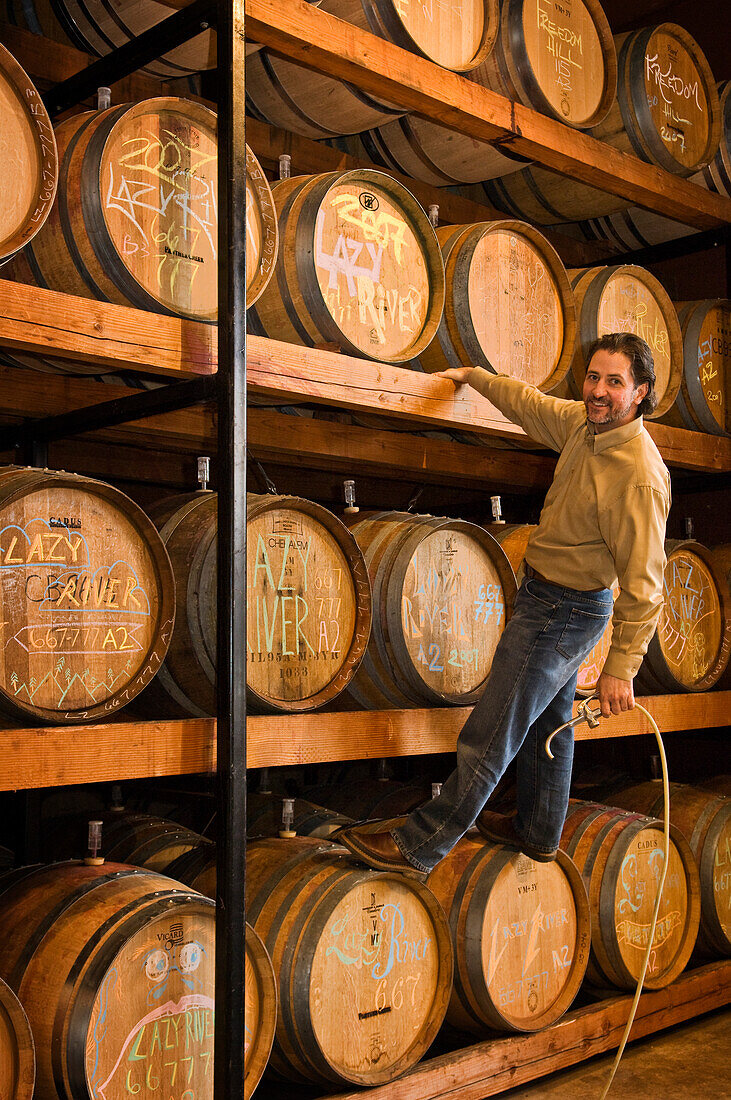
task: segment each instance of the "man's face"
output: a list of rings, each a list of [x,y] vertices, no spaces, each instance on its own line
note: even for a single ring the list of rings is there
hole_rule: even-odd
[[[646,395],[648,388],[646,382],[636,388],[631,370],[630,359],[623,353],[599,349],[593,356],[589,364],[584,382],[582,396],[586,407],[588,420],[599,433],[621,426],[635,419],[638,407]]]

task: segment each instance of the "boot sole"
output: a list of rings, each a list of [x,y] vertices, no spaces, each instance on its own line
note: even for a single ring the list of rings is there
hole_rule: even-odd
[[[557,850],[550,852],[544,852],[524,843],[516,836],[514,841],[502,836],[498,832],[493,833],[488,827],[476,822],[476,827],[482,837],[490,842],[513,848],[537,862],[546,863],[556,861]]]
[[[400,873],[407,877],[412,877],[422,882],[426,880],[428,872],[421,872],[416,868],[403,862],[393,861],[374,855],[368,849],[362,848],[357,839],[347,836],[347,829],[342,829],[336,837],[335,842],[347,848],[357,859],[373,869],[380,871]]]

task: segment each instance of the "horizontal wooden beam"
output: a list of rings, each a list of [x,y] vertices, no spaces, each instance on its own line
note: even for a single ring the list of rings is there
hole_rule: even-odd
[[[512,424],[488,401],[469,386],[454,388],[453,384],[419,372],[340,355],[317,349],[305,349],[251,335],[248,339],[247,369],[249,382],[255,392],[279,400],[304,400],[353,410],[375,412],[423,426],[458,429],[519,442],[527,441],[522,429]],[[667,458],[672,464],[694,469],[725,471],[731,469],[731,439],[670,428],[649,421],[649,433],[670,447],[673,453]]]
[[[273,50],[305,66],[349,82],[377,96],[476,139],[491,142],[498,140],[512,151],[553,170],[700,229],[710,229],[731,220],[731,201],[636,159],[544,115],[513,102],[435,64],[342,21],[301,0],[246,0],[247,35]]]
[[[279,156],[284,153],[291,155],[292,175],[338,171],[342,172],[361,167],[379,167],[370,162],[350,155],[319,141],[315,141],[274,127],[252,118],[247,118],[247,141],[264,167],[277,171]],[[388,174],[400,182],[413,193],[425,209],[434,204],[439,205],[439,216],[441,224],[471,224],[483,221],[502,220],[508,216],[490,204],[486,197],[484,204],[445,188],[438,188],[388,169]],[[608,262],[621,250],[610,242],[583,242],[548,228],[541,230],[568,267],[578,267]]]
[[[216,769],[214,718],[104,723],[97,725],[15,729],[9,726],[2,730],[3,752],[0,756],[0,791],[206,772]],[[247,726],[247,767],[265,767],[453,752],[460,730],[471,708],[433,708],[398,711],[355,711],[298,715],[249,716]],[[640,699],[654,717],[663,733],[726,726],[731,708],[731,690],[699,695],[657,696]],[[602,722],[596,731],[579,725],[575,731],[578,740],[649,734],[649,722],[637,710]]]
[[[179,379],[215,372],[217,364],[217,332],[214,326],[84,299],[0,279],[0,345],[39,357],[52,356],[98,366],[104,370],[136,371]],[[466,385],[459,388],[423,373],[317,349],[303,348],[251,335],[248,339],[247,369],[250,393],[284,404],[306,401],[394,418],[418,428],[461,429],[487,437],[504,438],[525,447],[529,442],[522,429],[512,424],[483,397]],[[731,471],[731,439],[697,433],[648,422],[648,429],[670,464],[694,471]],[[6,400],[0,398],[0,406],[13,413]]]
[[[432,708],[419,710],[387,711],[361,711],[248,718],[248,763],[249,767],[272,766],[276,760],[281,764],[298,764],[444,753],[454,751],[458,735],[470,712],[470,708]],[[639,699],[653,716],[663,733],[726,726],[731,712],[731,690],[698,695],[653,696]],[[652,732],[646,717],[636,710],[600,722],[599,728],[591,730],[585,725],[576,726],[576,740],[587,740],[646,735]]]
[[[425,483],[468,487],[483,486],[487,493],[502,485],[506,492],[544,490],[550,485],[555,467],[555,457],[530,454],[522,451],[517,461],[515,451],[421,437],[407,432],[396,432],[314,419],[302,419],[263,409],[250,408],[248,416],[248,443],[253,457],[275,461],[295,460],[301,465],[322,469],[342,469],[344,463],[352,463],[362,475],[373,474],[394,480],[423,479]]]
[[[550,484],[555,463],[554,457],[522,453],[518,463],[513,452],[389,430],[287,415],[273,409],[252,407],[248,411],[248,447],[254,459],[286,462],[290,460],[313,469],[339,470],[355,462],[359,472],[400,480],[427,479],[432,484],[484,486],[486,493],[503,483],[512,491],[543,490]],[[0,419],[12,424],[21,419],[54,415],[120,398],[136,391],[121,384],[103,383],[90,379],[0,365]],[[216,409],[211,404],[135,421],[86,434],[76,443],[77,448],[104,441],[135,445],[143,451],[136,462],[132,452],[124,474],[134,477],[138,465],[147,463],[149,450],[213,454],[217,449]],[[10,452],[0,452],[7,461],[13,461]]]
[[[215,326],[194,321],[160,315],[0,279],[0,345],[39,356],[60,357],[110,370],[137,370],[145,373],[177,378],[213,373],[217,365],[217,330]]]
[[[540,1032],[498,1037],[423,1062],[397,1081],[375,1088],[330,1094],[329,1100],[482,1100],[618,1047],[628,1018],[632,999],[631,995],[619,995],[567,1013],[559,1022]],[[685,972],[668,988],[642,994],[630,1038],[639,1039],[728,1004],[731,1000],[731,960],[722,960]]]

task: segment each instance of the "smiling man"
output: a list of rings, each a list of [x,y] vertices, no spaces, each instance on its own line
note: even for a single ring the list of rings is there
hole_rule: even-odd
[[[554,860],[567,810],[573,755],[573,729],[565,730],[553,740],[554,760],[543,751],[547,736],[571,717],[579,666],[613,619],[612,641],[596,690],[605,717],[634,707],[633,682],[662,610],[665,528],[670,505],[670,475],[643,424],[642,414],[656,408],[654,363],[649,345],[632,333],[613,333],[600,338],[590,349],[582,402],[554,399],[523,382],[466,366],[435,374],[459,385],[468,382],[532,438],[561,453],[538,523],[527,544],[524,578],[511,617],[498,644],[485,690],[458,738],[456,767],[436,797],[400,822],[384,822],[377,832],[355,826],[341,830],[337,839],[367,864],[378,869],[428,873],[474,823],[488,840],[513,845],[538,862]],[[508,818],[482,809],[512,758],[517,758],[517,814]],[[613,607],[611,588],[618,579],[621,591]]]

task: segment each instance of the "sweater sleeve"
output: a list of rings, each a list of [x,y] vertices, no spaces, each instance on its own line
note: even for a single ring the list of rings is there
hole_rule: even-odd
[[[482,368],[475,367],[469,379],[470,385],[489,400],[512,422],[522,427],[531,438],[559,452],[578,423],[585,422],[586,414],[583,403],[549,397],[530,384],[502,375],[494,375]]]
[[[599,512],[599,529],[614,559],[621,591],[614,605],[611,646],[603,667],[604,672],[625,680],[634,679],[653,635],[663,606],[663,582],[666,560],[664,550],[665,528],[670,505],[669,496],[651,485],[636,485],[630,487],[619,501]]]

